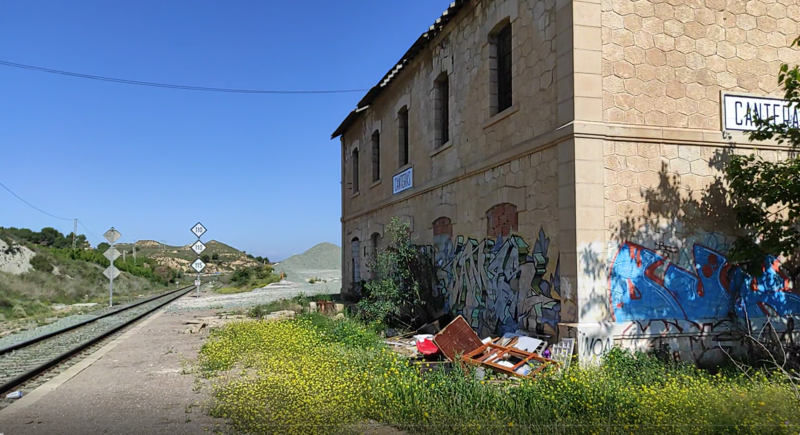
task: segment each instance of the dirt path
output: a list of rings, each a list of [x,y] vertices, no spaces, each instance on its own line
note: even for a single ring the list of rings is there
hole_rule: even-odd
[[[0,432],[8,435],[31,434],[52,435],[115,434],[167,434],[171,435],[213,433],[224,428],[224,422],[205,416],[200,406],[208,402],[204,392],[195,392],[195,374],[183,372],[193,364],[207,333],[185,334],[185,320],[214,314],[207,311],[163,313],[148,319],[99,351],[104,355],[67,380],[56,378],[49,382],[0,413]]]

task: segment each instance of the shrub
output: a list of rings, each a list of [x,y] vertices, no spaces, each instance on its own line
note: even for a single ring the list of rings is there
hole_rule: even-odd
[[[30,261],[31,266],[37,271],[42,272],[49,273],[54,270],[54,266],[52,263],[51,259],[39,253],[34,256]]]
[[[26,318],[28,315],[26,311],[23,307],[19,305],[15,305],[12,310],[12,315],[16,318]]]

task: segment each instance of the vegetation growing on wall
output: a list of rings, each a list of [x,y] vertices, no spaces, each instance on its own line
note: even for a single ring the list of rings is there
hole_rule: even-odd
[[[391,326],[419,326],[436,318],[445,304],[441,297],[436,297],[434,292],[435,270],[433,260],[427,249],[415,244],[410,234],[410,228],[408,224],[393,217],[385,229],[385,235],[388,236],[390,245],[385,249],[379,251],[367,265],[373,272],[373,278],[364,283],[362,293],[363,297],[358,303],[361,317],[368,321],[381,321]]]

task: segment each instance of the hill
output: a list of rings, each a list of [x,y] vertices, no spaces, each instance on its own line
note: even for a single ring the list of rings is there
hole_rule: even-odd
[[[276,271],[285,273],[289,281],[300,282],[313,278],[319,278],[330,281],[338,281],[341,277],[341,248],[331,243],[321,243],[300,254],[290,257],[274,266]]]
[[[197,257],[190,245],[180,246],[173,246],[150,240],[140,240],[135,243],[137,257],[153,259],[162,265],[189,273],[193,273],[189,266]],[[228,273],[242,268],[256,266],[260,263],[244,252],[216,240],[205,242],[206,249],[202,254],[207,266],[203,273]],[[126,255],[132,255],[135,244],[125,243],[115,245],[120,252],[125,251]]]

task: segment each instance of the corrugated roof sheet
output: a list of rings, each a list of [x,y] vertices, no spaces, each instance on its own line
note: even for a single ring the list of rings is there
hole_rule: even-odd
[[[373,86],[359,102],[356,109],[349,114],[332,135],[332,138],[342,135],[357,119],[361,111],[358,109],[363,109],[369,106],[383,91],[403,69],[421,51],[439,34],[446,24],[454,18],[457,14],[470,0],[456,0],[450,4],[448,8],[443,13],[427,31],[423,33],[407,51],[396,65],[388,72],[384,76],[377,85]]]

